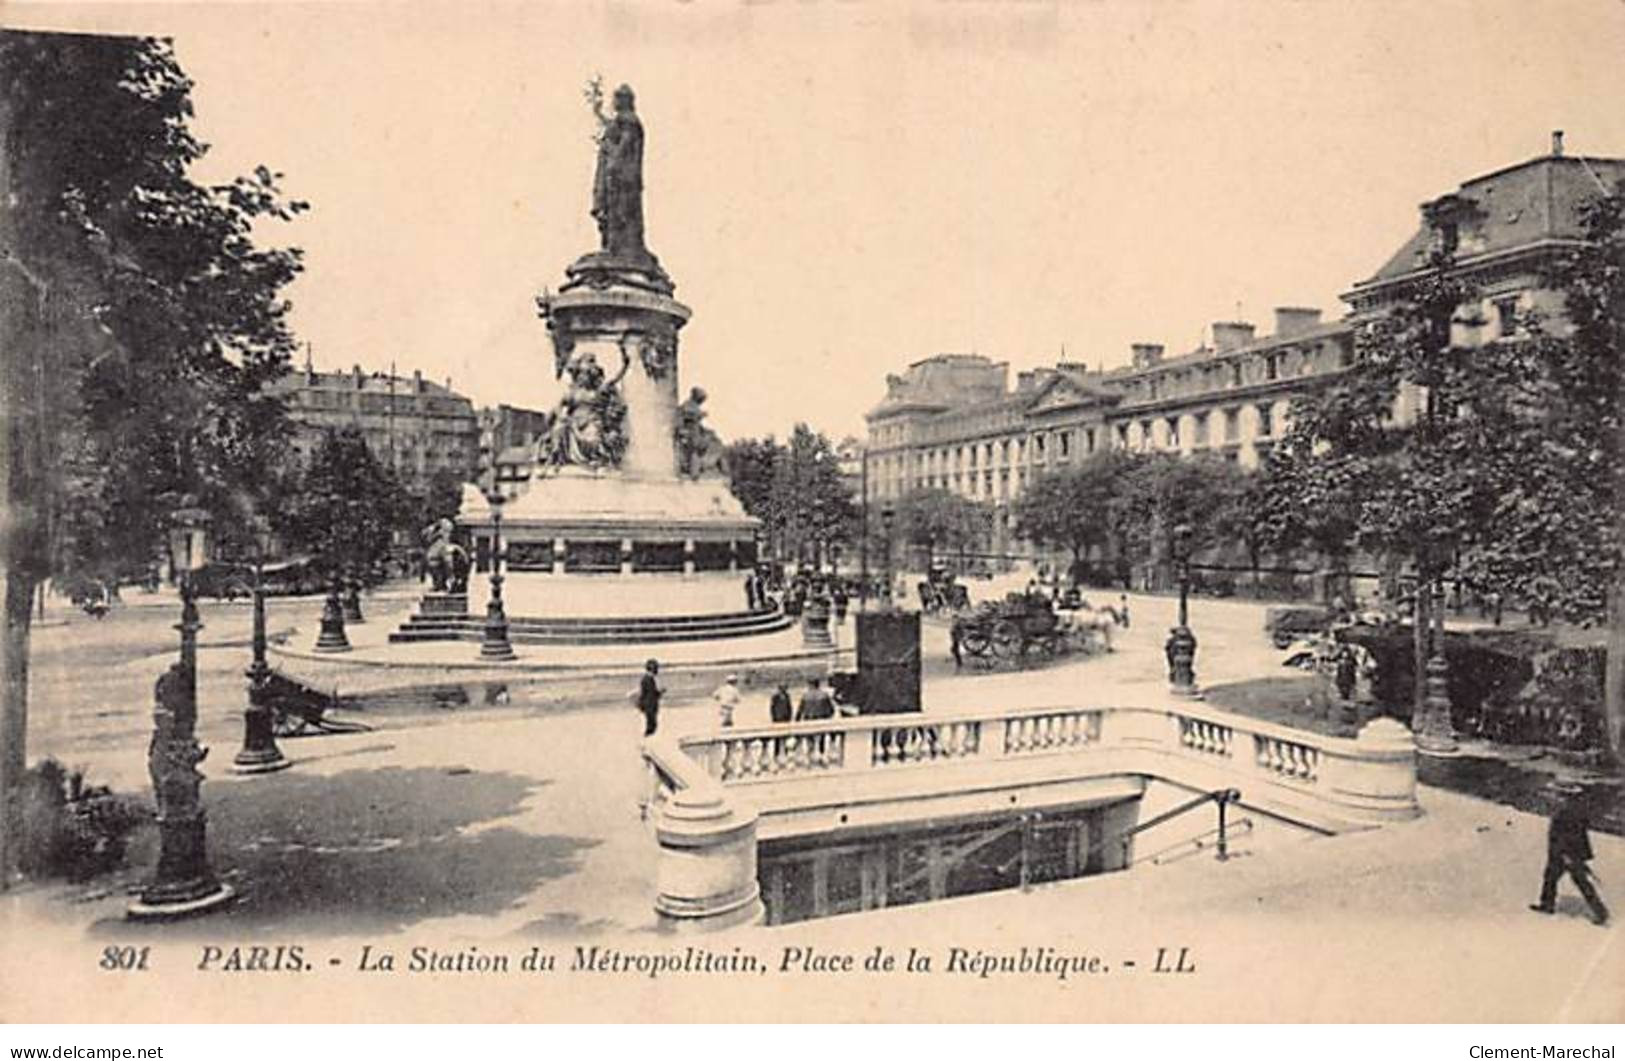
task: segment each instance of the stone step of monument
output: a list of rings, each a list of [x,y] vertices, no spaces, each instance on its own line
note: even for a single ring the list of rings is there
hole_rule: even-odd
[[[741,619],[736,617],[720,622],[617,623],[600,620],[591,625],[582,625],[574,621],[527,620],[509,622],[509,640],[516,644],[619,644],[706,640],[742,637],[776,632],[789,628],[794,620],[778,612],[763,612]],[[425,621],[410,620],[389,636],[392,643],[447,641],[480,641],[484,635],[484,619],[471,617],[463,620],[436,619]]]
[[[633,622],[608,619],[579,620],[575,619],[509,618],[510,630],[542,633],[566,633],[577,634],[602,632],[645,631],[657,632],[690,630],[707,631],[758,627],[779,617],[780,613],[769,612],[751,615],[721,616],[710,618],[673,618],[669,621]],[[484,615],[412,617],[403,627],[424,630],[453,627],[471,623],[483,627]]]

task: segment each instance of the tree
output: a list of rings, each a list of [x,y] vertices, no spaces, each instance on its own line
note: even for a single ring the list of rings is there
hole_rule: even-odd
[[[1029,486],[1013,506],[1013,530],[1019,537],[1048,546],[1064,548],[1071,552],[1075,568],[1082,563],[1091,549],[1107,550],[1114,541],[1116,525],[1113,517],[1124,496],[1127,477],[1137,458],[1122,450],[1107,450],[1092,455],[1077,466],[1045,474]]]
[[[963,554],[969,549],[986,541],[991,523],[991,512],[984,506],[942,488],[927,488],[914,491],[901,498],[897,506],[897,517],[899,531],[905,541],[926,547],[928,568],[938,546]]]
[[[1432,647],[1435,587],[1448,569],[1485,571],[1483,558],[1494,551],[1496,514],[1509,498],[1528,496],[1521,483],[1531,446],[1539,447],[1540,421],[1532,415],[1547,388],[1533,344],[1521,342],[1463,343],[1457,334],[1476,329],[1477,291],[1458,274],[1447,247],[1434,253],[1428,269],[1386,313],[1362,323],[1356,334],[1355,365],[1324,391],[1295,403],[1292,426],[1271,471],[1288,520],[1325,553],[1355,548],[1407,561],[1416,573],[1418,587],[1415,632],[1418,675]],[[1399,415],[1402,399],[1410,399],[1414,415]],[[1418,681],[1417,708],[1425,692]]]
[[[804,424],[796,425],[787,444],[777,443],[772,436],[759,440],[739,440],[728,447],[731,488],[747,512],[763,521],[772,552],[780,556],[804,560],[809,549],[819,553],[836,543],[851,543],[857,504],[841,475],[836,451],[827,437]]]
[[[7,624],[0,664],[7,676],[0,713],[0,887],[14,864],[17,787],[25,761],[30,604],[38,582],[53,575],[116,574],[130,560],[143,563],[160,549],[169,514],[184,501],[220,513],[215,525],[231,530],[241,486],[278,447],[286,428],[285,409],[263,386],[287,369],[294,344],[281,291],[300,269],[298,251],[255,246],[256,223],[292,218],[305,204],[283,201],[271,170],[211,188],[195,184],[187,171],[207,150],[188,130],[191,85],[167,44],[154,39],[0,32],[0,184],[10,196],[0,215],[0,273],[4,278],[3,350],[6,445],[4,566]]]
[[[1237,465],[1207,454],[1184,457],[1159,453],[1130,456],[1112,510],[1112,519],[1121,552],[1129,561],[1142,563],[1164,559],[1174,555],[1174,530],[1182,524],[1191,528],[1190,548],[1198,550],[1224,541],[1224,518],[1233,511],[1247,475]]]
[[[347,428],[327,433],[276,519],[275,530],[290,548],[317,555],[329,573],[354,572],[362,575],[380,569],[388,557],[395,530],[413,521],[409,514],[420,511],[389,468],[376,459],[358,428]],[[427,516],[413,531],[430,521]]]

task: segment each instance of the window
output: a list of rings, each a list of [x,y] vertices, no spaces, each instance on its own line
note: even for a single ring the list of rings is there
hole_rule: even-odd
[[[1258,425],[1258,437],[1268,438],[1274,434],[1273,412],[1272,405],[1262,404],[1257,407]]]
[[[1059,434],[1060,457],[1065,458],[1070,455],[1072,434],[1071,431],[1064,431]]]
[[[1180,449],[1179,424],[1178,418],[1170,417],[1166,421],[1166,429],[1167,433],[1168,447],[1172,449]]]
[[[1278,378],[1279,368],[1277,355],[1272,353],[1266,357],[1265,361],[1266,377],[1267,381],[1274,381]]]
[[[1503,338],[1514,336],[1518,328],[1518,300],[1516,296],[1495,299],[1494,305],[1497,313],[1498,335]]]
[[[1117,430],[1117,440],[1120,448],[1127,449],[1129,445],[1129,430],[1128,425],[1118,425]]]
[[[1193,444],[1198,447],[1204,447],[1208,445],[1209,439],[1209,418],[1207,413],[1202,413],[1194,416],[1193,427]]]
[[[1230,363],[1231,377],[1231,387],[1240,387],[1243,383],[1243,371],[1242,364],[1238,361]]]
[[[1096,445],[1096,433],[1094,428],[1089,428],[1085,430],[1085,442],[1086,452],[1091,454],[1095,451]]]
[[[1223,423],[1223,438],[1225,442],[1230,443],[1237,441],[1238,435],[1238,418],[1236,409],[1226,409],[1222,411]]]

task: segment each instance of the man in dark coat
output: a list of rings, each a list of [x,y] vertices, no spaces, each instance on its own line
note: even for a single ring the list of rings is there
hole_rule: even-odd
[[[779,682],[776,687],[770,699],[770,715],[773,723],[789,723],[792,718],[792,700],[785,683]]]
[[[659,667],[658,661],[651,659],[647,661],[645,671],[641,678],[638,699],[638,707],[645,717],[645,738],[656,733],[660,703],[664,690],[659,684],[657,678]]]
[[[1563,802],[1552,816],[1548,827],[1547,856],[1539,902],[1530,906],[1532,910],[1549,914],[1554,912],[1557,886],[1564,873],[1568,874],[1590,908],[1593,921],[1599,925],[1607,924],[1609,912],[1593,885],[1588,862],[1594,857],[1588,836],[1589,810],[1586,790],[1578,785],[1561,783],[1553,787],[1563,796]]]
[[[834,703],[828,692],[823,689],[819,677],[809,679],[807,690],[802,695],[795,718],[796,721],[814,721],[830,719],[834,716]]]

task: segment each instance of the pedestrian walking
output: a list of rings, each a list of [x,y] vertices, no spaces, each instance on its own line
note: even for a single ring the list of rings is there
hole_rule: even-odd
[[[773,723],[789,723],[792,718],[792,700],[785,683],[781,681],[777,685],[770,699],[770,716]]]
[[[725,728],[732,727],[735,710],[740,702],[740,694],[737,675],[729,674],[724,681],[713,693],[713,698],[718,705],[720,726]]]
[[[1600,926],[1609,922],[1609,911],[1596,890],[1589,865],[1593,855],[1589,839],[1589,799],[1585,787],[1569,782],[1559,782],[1552,786],[1562,799],[1548,826],[1547,855],[1539,901],[1529,909],[1548,914],[1554,913],[1557,885],[1566,872],[1590,908],[1593,922]]]
[[[834,703],[828,692],[822,688],[820,678],[814,677],[809,680],[807,689],[802,695],[795,717],[795,721],[818,721],[832,718],[834,714]]]
[[[950,626],[950,647],[953,660],[957,669],[963,667],[961,630],[957,618]]]
[[[646,662],[645,671],[641,678],[638,692],[637,703],[638,709],[643,713],[645,720],[644,737],[651,736],[656,732],[661,699],[665,690],[658,682],[659,665],[657,660],[651,659]]]

